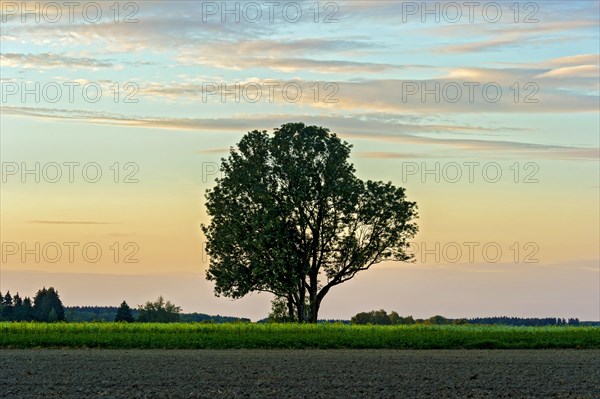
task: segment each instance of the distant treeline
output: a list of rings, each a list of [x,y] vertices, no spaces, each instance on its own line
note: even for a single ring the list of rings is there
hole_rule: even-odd
[[[505,316],[497,317],[470,318],[452,319],[437,315],[427,319],[415,319],[411,316],[404,317],[400,316],[397,312],[393,311],[388,314],[385,310],[377,310],[379,311],[362,312],[352,317],[351,322],[353,324],[395,325],[408,325],[415,324],[438,325],[465,325],[469,324],[480,325],[496,325],[519,326],[577,326],[581,325],[589,326],[600,325],[600,322],[582,322],[577,318],[529,318],[509,317]]]
[[[114,321],[117,313],[118,307],[112,306],[71,306],[65,308],[65,316],[67,321],[76,322],[88,322],[97,321],[110,322]],[[136,309],[132,309],[131,312],[133,317],[137,318],[140,312]]]
[[[79,322],[91,322],[96,321],[111,322],[115,321],[130,322],[185,322],[223,323],[234,322],[250,322],[250,319],[216,315],[216,316],[200,313],[181,313],[181,308],[160,297],[154,302],[149,302],[135,309],[131,309],[124,300],[119,307],[109,306],[80,306],[64,307],[61,301],[57,290],[52,287],[40,289],[32,299],[28,297],[22,298],[17,292],[14,296],[8,291],[4,295],[0,292],[0,321]]]
[[[468,324],[495,324],[515,326],[560,326],[564,325],[577,326],[582,324],[578,318],[571,318],[567,319],[563,318],[524,318],[503,316],[501,317],[494,317],[474,318],[468,319]]]
[[[193,323],[197,322],[212,323],[250,322],[251,319],[217,315],[216,316],[200,313],[181,313],[180,307],[176,306],[160,297],[155,302],[149,302],[135,309],[131,309],[124,300],[120,307],[110,306],[78,306],[64,307],[56,290],[52,287],[38,290],[33,299],[26,297],[22,298],[17,292],[13,297],[8,290],[5,295],[0,294],[0,321],[29,321],[52,322],[62,321],[77,322],[111,322],[115,321],[130,322],[176,322]],[[367,324],[380,325],[410,325],[414,324],[435,325],[495,325],[518,326],[600,326],[600,321],[581,321],[577,318],[524,318],[503,316],[499,317],[490,317],[451,319],[438,315],[425,319],[415,319],[411,316],[402,317],[397,312],[393,311],[388,314],[385,310],[362,312],[352,317],[350,321],[346,320],[318,320],[319,323]],[[257,323],[273,322],[273,318],[264,318]]]
[[[67,321],[78,322],[90,322],[94,321],[111,322],[115,320],[119,308],[112,306],[70,306],[65,308],[65,316]],[[221,323],[241,321],[249,322],[250,319],[216,315],[216,316],[200,313],[179,313],[179,322],[208,322]],[[131,314],[135,319],[139,319],[140,311],[137,309],[131,309]]]

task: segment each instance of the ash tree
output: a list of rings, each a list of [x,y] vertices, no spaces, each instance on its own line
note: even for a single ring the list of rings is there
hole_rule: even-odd
[[[394,186],[391,182],[365,181],[358,178],[349,159],[352,146],[325,128],[290,122],[277,128],[272,135],[258,130],[247,133],[221,164],[222,177],[216,180],[216,186],[206,192],[206,206],[211,222],[201,227],[207,239],[206,249],[210,257],[210,263],[206,276],[215,283],[215,294],[235,298],[257,291],[269,292],[286,303],[289,318],[301,322],[316,322],[322,301],[334,286],[344,283],[374,265],[386,260],[409,261],[412,257],[407,253],[408,241],[417,233],[417,205],[406,199],[404,188]]]

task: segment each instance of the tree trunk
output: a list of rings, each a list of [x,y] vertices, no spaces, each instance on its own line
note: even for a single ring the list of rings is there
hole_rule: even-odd
[[[298,312],[298,322],[302,323],[306,322],[306,318],[305,299],[306,298],[305,291],[305,281],[303,280],[300,286],[299,299],[297,306]]]
[[[317,323],[318,318],[318,314],[319,302],[317,296],[317,289],[318,291],[317,282],[317,276],[312,274],[310,276],[310,290],[309,294],[310,308],[310,313],[308,317],[308,323]]]
[[[288,313],[289,321],[294,321],[294,305],[292,295],[288,295],[287,299]]]
[[[296,321],[301,323],[305,322],[305,311],[304,304],[300,302],[297,305],[297,319]]]
[[[319,299],[315,299],[315,300],[311,302],[310,308],[309,323],[317,323],[318,319],[318,314],[320,305],[320,301],[317,300]]]

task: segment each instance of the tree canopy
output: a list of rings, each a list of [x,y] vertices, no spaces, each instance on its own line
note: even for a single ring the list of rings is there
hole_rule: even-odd
[[[163,297],[159,296],[157,300],[153,302],[148,301],[146,304],[138,308],[139,313],[138,322],[150,322],[165,323],[178,322],[181,310],[180,306],[176,306],[169,301],[165,301]]]
[[[391,182],[363,181],[356,176],[354,167],[349,161],[351,146],[325,128],[290,122],[275,130],[273,135],[257,130],[247,133],[221,164],[222,177],[217,179],[215,187],[207,191],[207,211],[211,219],[210,224],[202,226],[207,242],[207,252],[211,256],[206,278],[215,282],[215,294],[238,298],[254,291],[270,292],[286,301],[289,318],[299,321],[316,322],[321,302],[332,287],[352,279],[357,273],[385,260],[408,261],[411,257],[406,251],[408,240],[416,234],[417,205],[406,199],[404,188],[394,186]]]
[[[65,317],[64,308],[57,291],[52,287],[46,289],[45,287],[37,292],[33,300],[33,313],[36,321],[52,322],[57,321],[65,321]]]

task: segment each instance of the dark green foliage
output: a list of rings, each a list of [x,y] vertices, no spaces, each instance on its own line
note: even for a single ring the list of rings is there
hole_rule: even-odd
[[[452,320],[446,318],[440,315],[435,315],[425,321],[425,324],[442,325],[447,325],[452,324]]]
[[[286,298],[276,298],[272,300],[271,307],[271,311],[267,319],[270,322],[275,322],[279,323],[292,322],[295,320],[298,320],[297,314],[295,314],[295,309],[292,308],[291,311],[288,307],[289,303]]]
[[[0,293],[0,320],[9,321],[29,321],[33,320],[33,311],[31,301],[27,296],[23,300],[17,292],[14,297],[11,296],[10,291],[7,291],[6,295],[2,296]]]
[[[46,322],[53,321],[65,321],[64,308],[57,291],[51,287],[48,289],[44,288],[38,291],[34,298],[33,311],[34,320]]]
[[[33,305],[31,300],[29,297],[25,297],[23,304],[23,320],[28,321],[33,320],[34,318],[34,314]]]
[[[14,308],[13,303],[13,299],[9,290],[2,299],[2,305],[3,305],[1,317],[5,320],[12,320],[13,318],[13,314]]]
[[[117,314],[118,308],[113,306],[74,306],[65,308],[66,319],[70,322],[109,322],[115,320]],[[220,323],[244,321],[249,322],[249,319],[228,316],[212,315],[201,313],[180,313],[180,322],[190,323],[195,322],[209,322]],[[135,320],[139,315],[139,311],[136,309],[130,309]]]
[[[65,308],[65,316],[68,322],[109,322],[114,321],[119,307],[111,306],[72,306]],[[138,313],[136,309],[132,309],[132,314],[135,319]]]
[[[354,167],[348,162],[351,146],[324,128],[291,122],[276,130],[271,138],[266,131],[255,130],[245,135],[221,166],[223,178],[217,179],[215,188],[207,192],[207,210],[212,222],[203,228],[211,261],[206,278],[215,282],[215,294],[238,298],[252,291],[267,291],[286,301],[289,319],[316,322],[321,302],[332,287],[352,279],[357,273],[385,260],[406,261],[412,259],[406,252],[408,240],[416,234],[416,204],[406,200],[404,190],[387,183],[361,180],[356,177]]]
[[[15,303],[15,308],[13,314],[13,320],[18,321],[32,321],[34,318],[32,303],[30,297],[25,297],[22,301],[20,306]],[[20,297],[19,300],[20,302]]]
[[[404,317],[399,316],[397,312],[393,311],[388,315],[389,321],[390,319],[390,324],[395,325],[410,325],[415,324],[415,321],[412,316]]]
[[[58,317],[56,311],[54,307],[52,307],[48,315],[47,322],[54,322],[58,321]]]
[[[388,315],[384,309],[378,311],[364,312],[359,313],[351,318],[351,324],[363,324],[386,325],[408,325],[415,324],[415,321],[412,316],[404,317],[399,316],[397,312],[393,311]]]
[[[576,318],[565,319],[563,318],[533,318],[501,317],[476,318],[470,319],[463,318],[459,319],[450,319],[439,315],[433,316],[428,319],[420,319],[414,320],[412,316],[404,317],[399,316],[397,312],[393,311],[389,315],[384,310],[365,312],[359,313],[352,317],[351,324],[396,325],[409,325],[413,324],[434,325],[466,325],[470,324],[487,325],[528,326],[565,326],[596,325],[592,322],[581,322]]]
[[[148,301],[145,305],[139,307],[139,313],[138,322],[169,323],[179,322],[179,313],[181,312],[181,308],[172,304],[169,300],[165,302],[161,295],[157,300],[153,302]]]
[[[202,322],[206,322],[222,324],[222,323],[243,322],[250,322],[250,319],[246,318],[242,318],[227,316],[216,315],[216,316],[200,313],[191,313],[187,314],[185,313],[180,313],[179,322],[185,323]]]
[[[460,318],[462,319],[458,319],[452,320],[452,324],[455,325],[465,325],[469,324],[469,323],[468,319],[464,318]]]
[[[21,298],[18,292],[13,297],[8,290],[5,296],[0,295],[0,321],[31,321],[35,320],[34,316],[34,312],[31,299],[29,297]]]
[[[117,322],[125,322],[129,323],[134,322],[134,318],[131,309],[125,301],[124,300],[118,309],[114,321]]]
[[[566,325],[575,326],[580,325],[581,321],[577,318],[564,319],[552,317],[546,318],[524,318],[503,316],[501,317],[489,317],[468,319],[468,324],[492,324],[514,326],[543,326]]]
[[[2,302],[4,306],[9,307],[13,305],[13,300],[9,290],[7,292],[3,298],[2,296]]]
[[[391,324],[390,318],[384,310],[377,311],[372,311],[367,313],[365,312],[359,313],[353,317],[352,316],[351,323],[354,324],[370,324],[387,325]]]

